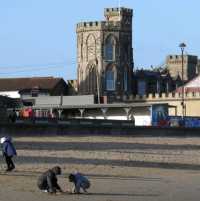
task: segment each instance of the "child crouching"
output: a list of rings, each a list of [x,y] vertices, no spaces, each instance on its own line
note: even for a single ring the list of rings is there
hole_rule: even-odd
[[[82,188],[83,192],[87,193],[87,190],[85,189],[89,189],[90,185],[90,181],[87,179],[89,178],[87,178],[80,173],[73,173],[75,174],[70,174],[68,178],[70,183],[71,181],[74,185],[72,191],[72,193],[78,194],[81,193],[80,191]]]

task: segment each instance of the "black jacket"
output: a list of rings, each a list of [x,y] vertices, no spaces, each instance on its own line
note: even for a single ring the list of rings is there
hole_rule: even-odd
[[[57,178],[55,172],[51,169],[47,171],[42,174],[38,179],[37,186],[38,184],[39,189],[43,190],[47,190],[47,191],[52,193],[56,193],[57,190],[61,191],[61,189],[57,182]]]

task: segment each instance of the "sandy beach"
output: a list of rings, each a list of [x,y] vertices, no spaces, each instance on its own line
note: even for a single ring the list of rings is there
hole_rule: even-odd
[[[5,165],[1,156],[0,187],[1,201],[28,200],[34,200],[41,201],[54,199],[56,198],[40,192],[37,188],[36,184],[37,178],[43,171],[56,165],[60,165],[64,173],[59,178],[59,182],[64,190],[71,188],[71,184],[67,181],[67,177],[70,172],[77,171],[82,172],[90,178],[92,185],[88,195],[57,195],[56,200],[76,200],[80,200],[113,201],[146,200],[196,200],[199,196],[200,157],[200,138],[196,137],[190,138],[178,137],[142,137],[120,136],[84,136],[77,135],[73,136],[43,136],[15,137],[13,138],[18,154],[14,159],[16,163],[16,170],[10,173],[4,173]]]

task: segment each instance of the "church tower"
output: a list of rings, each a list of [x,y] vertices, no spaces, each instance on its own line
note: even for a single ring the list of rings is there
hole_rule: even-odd
[[[108,102],[122,101],[123,96],[127,96],[132,94],[133,59],[132,40],[132,17],[133,13],[132,9],[124,8],[105,8],[104,13],[106,20],[98,22],[86,22],[78,23],[76,31],[77,33],[77,52],[78,90],[79,94],[95,94],[99,103],[100,97],[107,97]]]

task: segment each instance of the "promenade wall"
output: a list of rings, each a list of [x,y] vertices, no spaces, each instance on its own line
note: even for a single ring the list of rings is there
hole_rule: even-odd
[[[172,127],[161,128],[157,127],[144,127],[134,126],[134,122],[130,121],[105,120],[99,120],[77,119],[62,121],[54,122],[46,122],[44,121],[32,123],[33,122],[11,123],[0,123],[0,136],[9,135],[13,136],[18,135],[28,136],[45,135],[51,136],[52,135],[119,135],[142,136],[196,136],[200,136],[200,128],[194,128]]]

